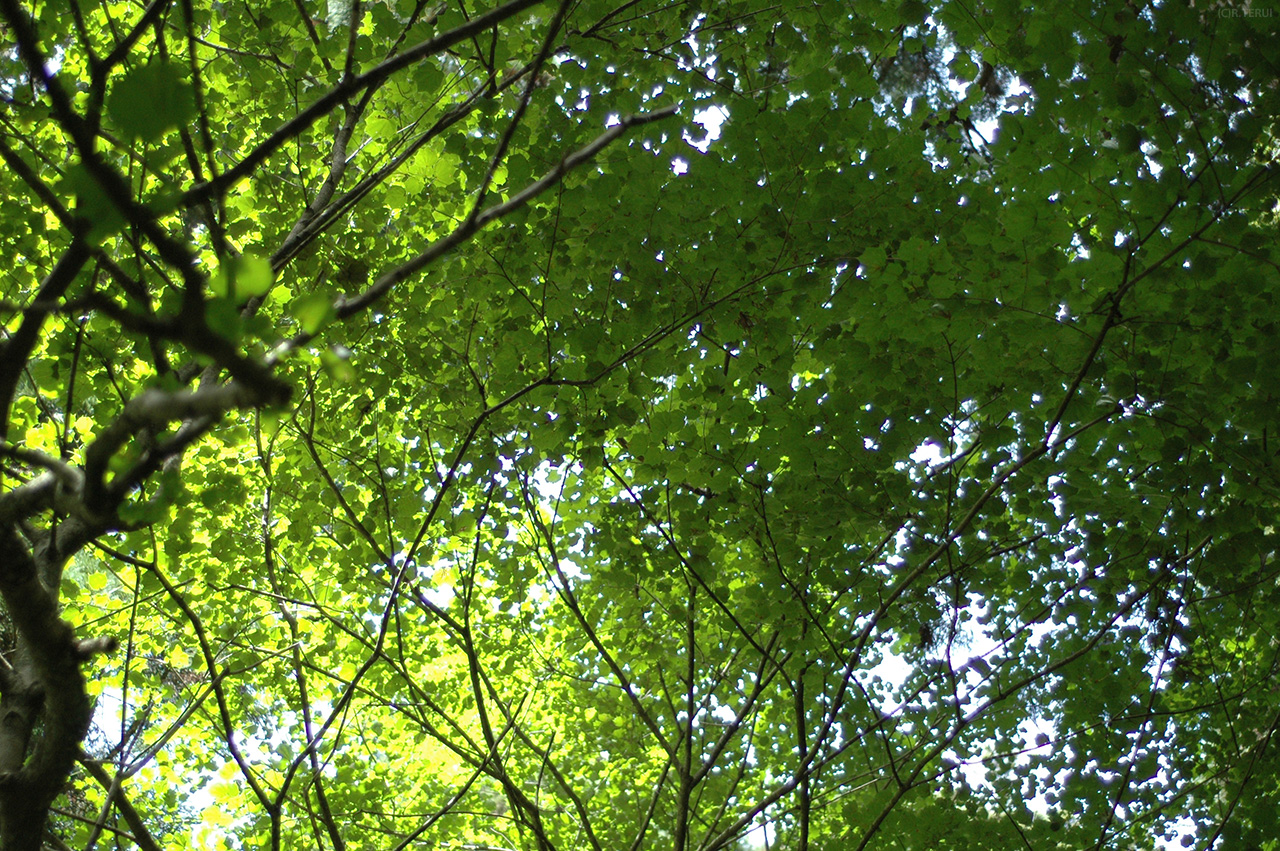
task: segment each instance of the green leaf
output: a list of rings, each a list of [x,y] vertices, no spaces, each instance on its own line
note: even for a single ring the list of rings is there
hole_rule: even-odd
[[[351,353],[347,350],[330,348],[320,352],[321,363],[325,373],[338,382],[347,383],[355,379],[356,373],[350,362]]]
[[[301,297],[292,302],[289,308],[289,312],[298,322],[304,333],[311,335],[316,334],[336,316],[336,311],[331,297],[323,293],[313,293]]]
[[[242,301],[247,298],[264,296],[274,282],[274,275],[269,261],[265,258],[251,254],[244,254],[225,261],[210,278],[209,288],[213,295],[235,301]]]
[[[108,114],[130,137],[146,142],[156,142],[168,130],[185,125],[195,116],[196,109],[192,85],[184,79],[182,68],[174,64],[162,61],[154,61],[129,71],[112,85],[106,103]]]

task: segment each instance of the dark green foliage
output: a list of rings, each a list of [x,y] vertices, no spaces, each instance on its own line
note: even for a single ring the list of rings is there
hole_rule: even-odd
[[[346,848],[1009,849],[1274,847],[1280,594],[1276,550],[1280,266],[1276,262],[1276,19],[1246,5],[950,3],[464,3],[275,1],[0,3],[8,49],[0,53],[3,297],[0,589],[16,636],[0,673],[0,842],[35,850],[47,823],[66,847]]]

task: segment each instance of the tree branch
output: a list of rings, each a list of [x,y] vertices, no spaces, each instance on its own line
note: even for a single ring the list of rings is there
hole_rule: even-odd
[[[181,197],[180,204],[189,207],[225,192],[237,182],[250,176],[259,165],[287,142],[303,133],[322,116],[326,115],[344,101],[363,90],[380,85],[397,72],[423,59],[441,52],[457,43],[498,24],[521,11],[544,2],[544,0],[513,0],[448,32],[418,44],[402,53],[383,62],[364,74],[344,80],[293,118],[284,124],[233,167],[217,177],[192,188]]]
[[[0,349],[0,439],[7,439],[9,415],[19,379],[34,349],[44,320],[50,311],[47,307],[33,307],[26,310],[21,324]],[[90,250],[86,242],[74,235],[72,241],[48,276],[43,280],[33,300],[42,305],[54,305],[63,295],[90,257]]]
[[[354,296],[340,298],[335,306],[338,318],[347,318],[365,309],[383,297],[396,285],[422,269],[465,241],[489,223],[502,218],[523,207],[540,194],[556,184],[572,170],[594,158],[598,153],[632,128],[668,118],[676,113],[678,107],[673,105],[654,112],[625,118],[583,147],[566,155],[558,164],[541,178],[504,202],[492,206],[480,213],[467,218],[447,236],[439,240],[414,258],[382,275],[366,290]]]

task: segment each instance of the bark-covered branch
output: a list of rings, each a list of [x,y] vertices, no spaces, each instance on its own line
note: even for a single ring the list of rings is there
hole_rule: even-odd
[[[49,311],[44,305],[55,304],[63,295],[90,257],[90,249],[82,239],[75,238],[49,274],[42,282],[33,301],[42,306],[28,308],[18,329],[0,346],[0,439],[7,438],[9,414],[19,379],[39,338],[40,330]]]
[[[205,387],[198,390],[173,392],[151,389],[130,400],[116,420],[90,444],[85,453],[85,503],[95,511],[110,510],[124,494],[116,492],[108,493],[106,486],[106,474],[110,459],[128,440],[144,429],[160,430],[174,422],[220,417],[231,410],[260,405],[263,401],[258,390],[233,381],[227,384]]]
[[[19,665],[6,668],[0,684],[0,843],[6,850],[23,851],[40,848],[47,811],[74,765],[93,713],[80,667],[83,656],[72,629],[59,615],[56,594],[41,581],[42,568],[12,525],[0,526],[0,593],[17,632]],[[40,558],[58,558],[57,554],[46,549]]]

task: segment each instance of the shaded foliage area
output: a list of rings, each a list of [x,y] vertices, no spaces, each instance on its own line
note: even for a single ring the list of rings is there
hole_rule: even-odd
[[[10,626],[0,666],[0,843],[6,848],[649,848],[1034,848],[1275,847],[1277,778],[1276,334],[1275,20],[1243,5],[936,3],[461,2],[1,0],[0,118],[3,351],[0,361],[0,590]]]

